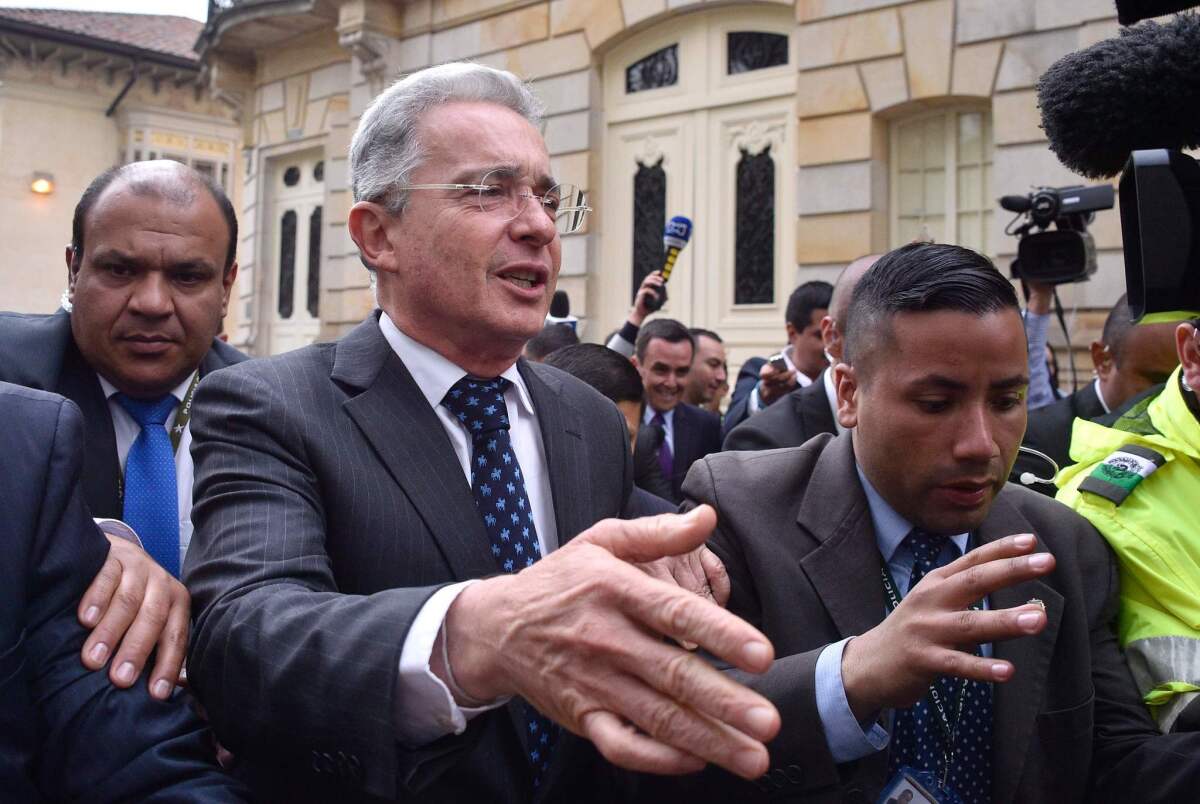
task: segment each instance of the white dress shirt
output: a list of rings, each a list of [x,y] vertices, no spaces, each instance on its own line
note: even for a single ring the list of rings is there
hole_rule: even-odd
[[[450,606],[464,588],[478,581],[466,581],[442,587],[423,605],[404,639],[400,659],[395,718],[397,737],[402,743],[413,747],[425,745],[449,733],[462,734],[470,718],[507,702],[503,699],[478,708],[459,707],[445,684],[430,669],[429,663],[435,642]],[[528,389],[515,364],[500,375],[512,383],[504,394],[510,422],[510,437],[523,475],[543,556],[559,546],[544,445]],[[405,335],[384,312],[379,319],[381,333],[404,364],[441,423],[452,444],[469,488],[472,442],[459,420],[440,403],[452,386],[468,373],[435,351]]]
[[[191,517],[194,467],[190,451],[191,441],[190,424],[183,429],[175,456],[177,504],[178,508],[180,565],[181,566],[193,533]],[[114,397],[119,390],[104,377],[97,374],[107,401],[115,435],[120,468],[123,477],[128,452],[141,431],[141,427]],[[178,402],[182,401],[198,371],[193,372],[170,392]],[[163,425],[169,435],[174,424],[179,409],[178,403]]]
[[[833,372],[833,365],[822,371],[822,381],[824,386],[826,397],[832,413],[835,425],[837,435],[841,435],[848,432],[848,428],[844,427],[837,416],[838,406],[836,390],[832,376]]]
[[[665,443],[669,446],[672,457],[675,455],[673,423],[673,416],[675,408],[662,413],[664,434]],[[659,412],[654,410],[647,404],[643,411],[643,425],[650,425],[653,419]]]

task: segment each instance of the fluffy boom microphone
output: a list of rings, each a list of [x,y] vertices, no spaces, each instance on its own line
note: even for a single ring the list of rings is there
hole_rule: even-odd
[[[1185,12],[1164,25],[1150,21],[1122,30],[1121,35],[1068,55],[1053,64],[1038,81],[1038,96],[1043,126],[1053,151],[1063,164],[1080,174],[1097,179],[1119,174],[1133,150],[1160,148],[1185,149],[1200,146],[1200,15]]]

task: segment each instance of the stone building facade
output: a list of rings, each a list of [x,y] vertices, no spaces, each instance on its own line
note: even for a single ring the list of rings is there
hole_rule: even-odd
[[[1006,267],[1016,252],[995,199],[1039,185],[1086,183],[1059,165],[1040,131],[1034,86],[1038,75],[1058,57],[1118,32],[1111,0],[795,0],[728,3],[668,0],[217,0],[198,46],[215,96],[235,103],[243,141],[240,310],[232,341],[259,354],[340,335],[373,307],[365,273],[344,227],[350,205],[346,156],[350,134],[367,104],[387,83],[408,72],[447,60],[470,59],[513,71],[530,82],[547,107],[545,134],[556,176],[585,188],[595,211],[584,231],[564,238],[561,284],[584,321],[584,338],[596,341],[622,321],[640,274],[656,266],[663,219],[679,213],[693,218],[696,232],[672,276],[668,314],[721,333],[731,345],[731,363],[779,347],[787,294],[801,280],[832,279],[847,260],[923,237],[977,247]],[[1073,327],[1077,345],[1094,334],[1106,308],[1124,288],[1119,225],[1116,210],[1099,214],[1093,226],[1101,267],[1091,282],[1062,289],[1064,305],[1080,310]]]
[[[203,24],[182,17],[29,9],[0,9],[0,230],[4,258],[0,263],[0,309],[45,313],[56,309],[66,285],[65,246],[70,242],[73,208],[91,179],[115,164],[166,157],[190,164],[222,184],[239,207],[241,134],[234,120],[235,107],[208,92],[208,80],[192,48]],[[238,329],[235,310],[225,325]]]

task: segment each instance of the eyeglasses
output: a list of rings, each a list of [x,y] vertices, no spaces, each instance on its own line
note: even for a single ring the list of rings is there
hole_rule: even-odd
[[[586,205],[583,191],[572,184],[558,184],[539,195],[519,187],[515,178],[506,170],[493,170],[484,176],[479,184],[417,184],[396,186],[397,191],[426,190],[469,191],[475,194],[479,208],[484,213],[502,217],[504,221],[512,220],[521,214],[529,200],[534,200],[554,223],[559,234],[571,234],[582,227],[591,208]]]

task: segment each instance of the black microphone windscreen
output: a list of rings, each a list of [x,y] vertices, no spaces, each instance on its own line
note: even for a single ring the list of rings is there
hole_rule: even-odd
[[[1032,206],[1032,201],[1030,197],[1026,195],[1004,195],[999,200],[1000,206],[1005,210],[1017,213],[1022,213],[1028,211]]]
[[[1056,155],[1065,166],[1080,174],[1097,179],[1117,175],[1134,150],[1159,148],[1184,149],[1200,145],[1200,15],[1183,13],[1165,25],[1150,21],[1121,31],[1121,35],[1070,54],[1053,64],[1038,81],[1038,97],[1044,130]]]
[[[556,318],[567,318],[570,314],[570,306],[569,297],[566,291],[562,290],[556,290],[552,299],[549,312],[550,316]]]
[[[1142,20],[1173,13],[1193,7],[1197,4],[1191,0],[1116,0],[1119,24],[1130,25]]]

